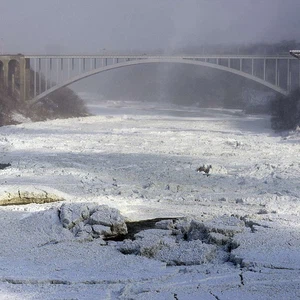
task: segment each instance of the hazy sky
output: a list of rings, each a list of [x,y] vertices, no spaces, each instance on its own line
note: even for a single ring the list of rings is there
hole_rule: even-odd
[[[258,41],[272,42],[287,39],[293,39],[300,40],[300,0],[48,0],[0,0],[0,40],[5,52],[22,53],[51,53],[55,52],[76,53],[96,53],[106,51],[113,51],[162,49],[166,50],[178,48],[183,46],[224,43],[246,43]]]

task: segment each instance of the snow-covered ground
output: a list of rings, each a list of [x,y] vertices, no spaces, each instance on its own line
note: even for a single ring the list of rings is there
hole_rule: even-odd
[[[45,204],[9,205],[0,207],[1,242],[0,253],[0,299],[228,299],[300,299],[300,154],[300,134],[279,135],[272,132],[268,116],[245,116],[240,111],[180,107],[154,104],[109,101],[89,104],[96,116],[36,123],[28,123],[0,128],[0,199],[0,203],[9,203],[62,200]],[[88,211],[88,218],[92,219],[92,203],[118,209],[121,215],[116,217],[119,222],[130,222],[161,218],[159,223],[137,233],[134,240],[117,241],[95,236],[95,231],[109,227],[84,221],[79,235],[63,226],[62,203],[69,209],[71,222]],[[199,170],[203,165],[209,173]],[[109,211],[109,219],[116,214]]]

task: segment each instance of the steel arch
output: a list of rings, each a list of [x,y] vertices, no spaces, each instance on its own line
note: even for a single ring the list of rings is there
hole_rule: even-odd
[[[38,102],[53,92],[63,87],[67,86],[80,80],[103,72],[124,67],[138,65],[142,64],[159,63],[178,63],[192,65],[203,66],[225,71],[241,76],[259,83],[281,94],[286,95],[288,91],[286,91],[280,87],[275,85],[260,78],[239,70],[224,66],[213,63],[206,62],[197,60],[193,60],[182,58],[149,58],[141,59],[128,61],[120,63],[117,63],[92,70],[71,78],[63,83],[56,85],[37,96],[28,102],[32,105]]]

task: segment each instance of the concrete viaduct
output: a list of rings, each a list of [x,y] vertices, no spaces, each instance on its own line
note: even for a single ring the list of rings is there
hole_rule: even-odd
[[[158,63],[177,63],[194,65],[212,68],[224,71],[224,77],[227,71],[257,82],[279,93],[285,95],[291,90],[300,86],[300,60],[289,55],[267,56],[243,55],[175,55],[169,56],[139,55],[26,55],[18,54],[16,55],[0,55],[0,86],[7,88],[10,93],[14,94],[22,101],[27,101],[32,104],[36,103],[51,93],[58,89],[69,85],[84,78],[113,69],[141,64]]]

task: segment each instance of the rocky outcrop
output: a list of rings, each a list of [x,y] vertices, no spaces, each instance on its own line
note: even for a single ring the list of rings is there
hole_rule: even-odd
[[[60,192],[53,189],[41,187],[37,187],[25,186],[21,188],[12,186],[7,188],[0,188],[0,206],[15,205],[22,205],[34,203],[38,204],[42,204],[61,201],[65,200],[63,193]]]
[[[2,170],[11,166],[11,164],[9,163],[0,163],[0,170]]]

